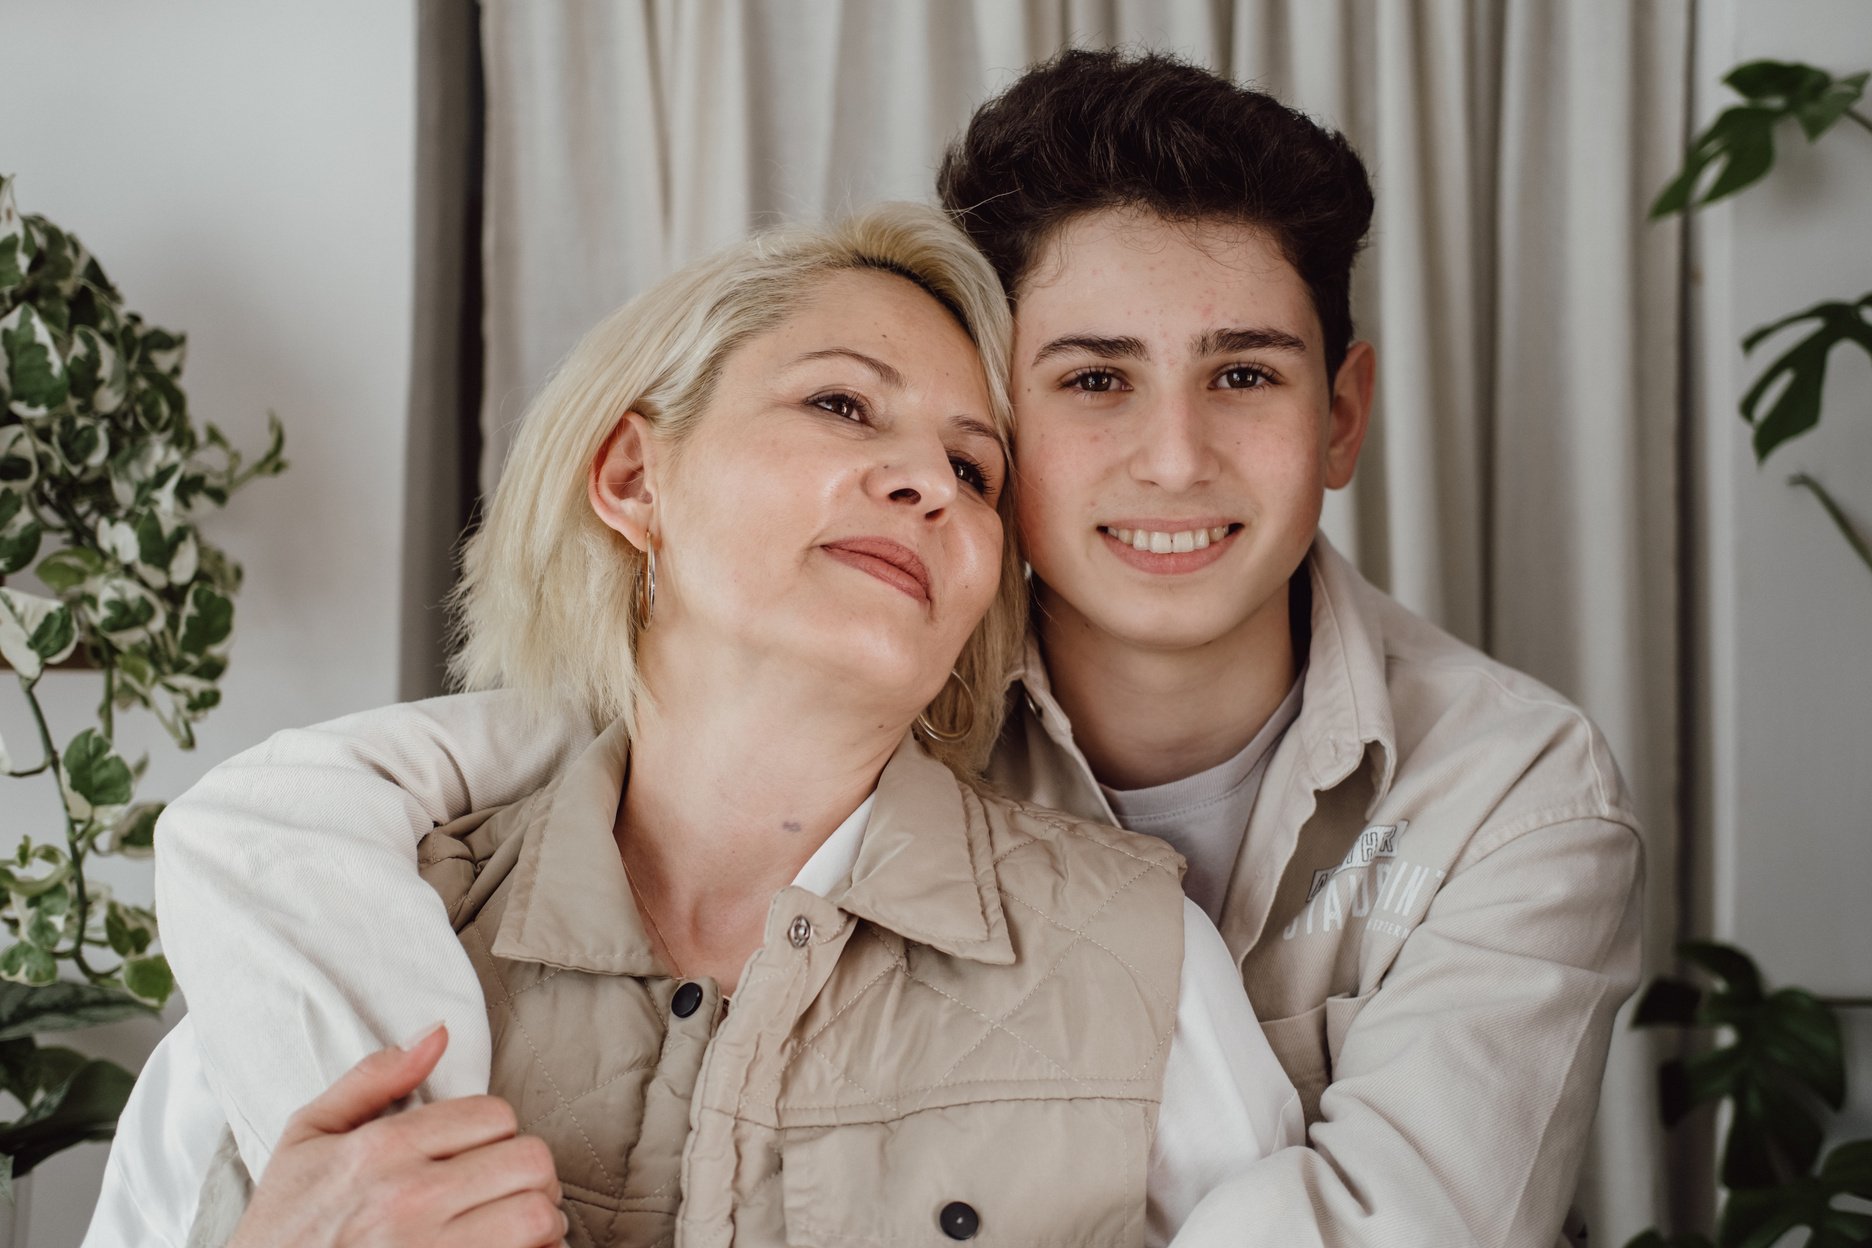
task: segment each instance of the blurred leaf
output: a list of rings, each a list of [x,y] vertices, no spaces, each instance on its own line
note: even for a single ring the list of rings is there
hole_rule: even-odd
[[[32,304],[22,304],[0,319],[0,368],[4,368],[11,397],[11,411],[26,417],[44,416],[63,402],[66,396],[66,381],[62,359],[59,355],[52,328]]]
[[[43,949],[24,943],[16,943],[0,955],[0,979],[16,983],[38,986],[51,984],[57,980],[57,967],[50,953]],[[4,1145],[0,1145],[0,1151],[4,1151]]]
[[[68,1080],[51,1089],[16,1122],[0,1128],[0,1152],[13,1157],[15,1175],[25,1174],[47,1157],[78,1142],[111,1139],[118,1118],[134,1083],[134,1077],[120,1066],[106,1061],[88,1060]]]
[[[1632,1025],[1638,1027],[1661,1025],[1688,1025],[1695,1016],[1703,994],[1698,987],[1685,981],[1667,978],[1659,978],[1650,984],[1635,1010]]]
[[[4,491],[0,493],[0,577],[15,572],[27,566],[36,557],[43,535],[43,529],[26,504],[20,492]]]
[[[1818,1175],[1798,1178],[1775,1187],[1731,1191],[1720,1218],[1718,1241],[1722,1248],[1773,1248],[1787,1233],[1801,1227],[1811,1230],[1805,1248],[1860,1248],[1872,1234],[1872,1214],[1837,1207],[1837,1201],[1848,1197],[1872,1201],[1872,1139],[1840,1144],[1828,1157]]]
[[[0,656],[29,684],[39,678],[45,666],[61,661],[71,653],[77,642],[76,626],[69,610],[55,600],[0,587]]]
[[[156,1012],[147,1004],[114,987],[62,981],[42,987],[30,987],[16,983],[0,982],[0,1041],[13,1040],[37,1034],[95,1026],[135,1016],[150,1016]]]
[[[66,748],[61,759],[61,768],[67,792],[83,800],[72,803],[74,818],[90,818],[93,809],[128,805],[132,794],[132,779],[129,766],[114,751],[109,741],[93,728],[81,731]]]
[[[1872,308],[1872,292],[1853,302],[1826,302],[1754,330],[1743,342],[1745,353],[1787,327],[1806,321],[1817,321],[1816,328],[1769,364],[1745,393],[1740,404],[1741,415],[1754,429],[1754,449],[1759,464],[1780,444],[1813,428],[1819,421],[1829,358],[1834,346],[1853,344],[1872,356],[1872,324],[1865,319],[1865,311]],[[1772,392],[1774,396],[1764,409],[1764,402]]]
[[[130,808],[113,826],[109,852],[132,857],[145,857],[153,853],[155,825],[164,807],[163,802],[140,803]]]
[[[157,1006],[164,1004],[174,991],[174,978],[165,958],[159,954],[145,957],[130,958],[124,962],[121,973],[126,988],[138,998]]]
[[[1804,64],[1757,60],[1737,67],[1723,80],[1748,101],[1725,110],[1690,143],[1683,169],[1671,180],[1651,207],[1650,216],[1655,219],[1718,201],[1759,181],[1774,166],[1774,128],[1785,120],[1794,119],[1810,142],[1817,139],[1849,110],[1863,92],[1869,75],[1863,73],[1837,80],[1823,70]],[[1697,189],[1712,168],[1717,172],[1699,196]]]

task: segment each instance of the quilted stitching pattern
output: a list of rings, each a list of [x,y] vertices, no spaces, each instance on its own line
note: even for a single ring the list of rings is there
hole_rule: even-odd
[[[918,945],[864,922],[854,922],[827,980],[795,1019],[771,1019],[741,1088],[727,1103],[737,1108],[721,1144],[695,1147],[687,1182],[735,1192],[733,1226],[675,1231],[690,1099],[706,1052],[705,1027],[687,1037],[668,1020],[669,981],[595,975],[495,957],[490,950],[511,890],[500,884],[476,914],[460,918],[460,935],[482,980],[494,1036],[493,1087],[513,1101],[525,1129],[546,1138],[561,1169],[574,1245],[786,1242],[783,1142],[836,1124],[889,1123],[917,1113],[986,1102],[1135,1101],[1151,1121],[1175,1013],[1174,989],[1181,957],[1181,900],[1172,855],[1125,836],[995,801],[970,809],[984,816],[1016,963],[994,967]],[[485,861],[497,843],[524,831],[538,800],[509,810],[469,839],[475,858]],[[1055,1140],[1061,1150],[1113,1145],[1110,1129],[1101,1140]],[[458,891],[461,876],[458,871],[431,881]]]

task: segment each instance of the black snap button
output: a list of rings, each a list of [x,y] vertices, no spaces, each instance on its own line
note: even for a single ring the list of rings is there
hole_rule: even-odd
[[[694,1014],[701,1004],[704,994],[700,985],[694,982],[685,982],[678,987],[672,999],[671,1008],[674,1015],[679,1018],[686,1018]]]
[[[979,1230],[980,1218],[975,1209],[965,1202],[955,1201],[944,1206],[939,1215],[939,1225],[944,1234],[951,1239],[960,1241],[972,1238]]]

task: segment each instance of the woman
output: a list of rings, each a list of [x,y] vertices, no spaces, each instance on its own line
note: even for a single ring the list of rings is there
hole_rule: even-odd
[[[422,845],[422,869],[460,935],[491,1025],[490,1088],[550,1150],[556,1181],[483,1101],[443,1103],[368,1125],[373,1108],[414,1087],[440,1039],[371,1060],[298,1118],[268,1165],[269,1140],[240,1139],[247,1166],[264,1174],[237,1242],[345,1242],[358,1214],[401,1219],[391,1241],[542,1243],[561,1231],[495,1217],[559,1194],[574,1244],[983,1242],[1086,1245],[1164,1242],[1209,1184],[1300,1135],[1297,1101],[1251,1019],[1220,937],[1178,888],[1179,862],[1163,843],[1021,806],[966,782],[996,737],[1003,684],[1023,623],[1021,567],[1011,545],[1005,301],[986,262],[934,211],[896,206],[831,231],[769,235],[685,270],[588,334],[532,408],[483,528],[467,547],[457,673],[469,686],[511,686],[610,726],[546,788],[509,808],[437,831]],[[243,1202],[199,1130],[212,1081],[184,1031],[153,1059],[125,1120],[90,1243],[111,1243],[113,1210],[182,1202],[197,1242],[214,1242]],[[341,1066],[363,1047],[255,1036],[248,1060]],[[361,1002],[396,989],[375,966],[335,969]],[[353,1149],[349,1168],[326,1165],[334,1142],[394,1133],[407,1150]],[[229,846],[231,867],[264,877],[264,847]],[[473,1159],[446,1182],[402,1161]],[[155,1154],[207,1159],[164,1172]]]

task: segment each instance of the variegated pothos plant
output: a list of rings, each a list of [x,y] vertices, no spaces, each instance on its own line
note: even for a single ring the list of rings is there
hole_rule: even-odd
[[[120,901],[85,875],[92,854],[148,855],[161,803],[134,799],[144,760],[128,761],[115,749],[115,713],[137,706],[152,712],[181,749],[193,747],[193,724],[218,703],[241,569],[200,535],[194,518],[252,480],[283,471],[283,432],[274,418],[265,452],[249,463],[211,423],[197,430],[179,385],[185,340],[131,313],[97,262],[73,236],[41,217],[17,212],[11,178],[0,177],[0,658],[15,676],[38,739],[23,747],[0,741],[0,770],[11,782],[57,783],[63,827],[18,828],[9,813],[0,829],[18,847],[0,866],[0,1087],[19,1107],[0,1127],[0,1198],[11,1201],[11,1179],[72,1143],[110,1137],[133,1077],[119,1066],[35,1041],[35,1036],[157,1010],[173,992],[173,978],[156,945],[156,916],[148,908]],[[69,736],[55,733],[38,692],[46,669],[74,661],[99,682],[97,719]]]

